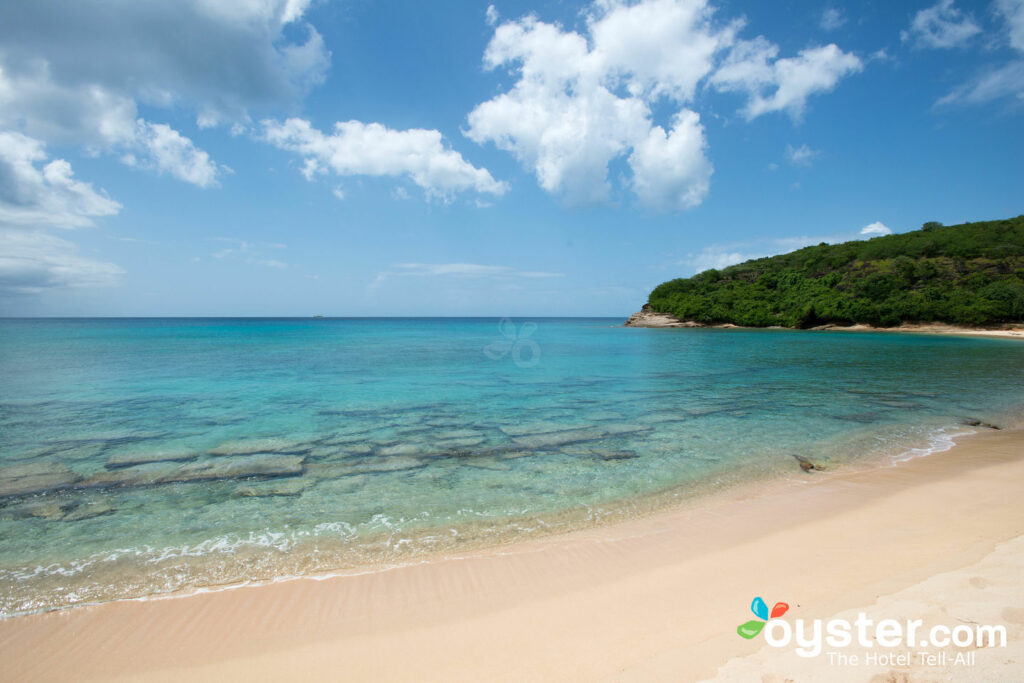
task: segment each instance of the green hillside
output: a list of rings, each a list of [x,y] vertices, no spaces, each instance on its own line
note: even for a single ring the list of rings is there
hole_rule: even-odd
[[[744,326],[810,327],[827,323],[893,326],[905,322],[940,322],[971,326],[996,326],[1024,321],[1024,215],[1012,219],[947,226],[928,222],[918,231],[832,245],[813,246],[782,255],[764,258],[663,283],[654,289],[648,300],[653,310],[704,323],[732,323]]]

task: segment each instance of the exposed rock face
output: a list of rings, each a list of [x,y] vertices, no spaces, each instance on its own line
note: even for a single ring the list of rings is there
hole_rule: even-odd
[[[652,310],[649,304],[645,304],[640,311],[631,315],[624,326],[633,327],[662,328],[671,327],[700,327],[700,324],[690,321],[684,321],[670,314],[656,312]]]

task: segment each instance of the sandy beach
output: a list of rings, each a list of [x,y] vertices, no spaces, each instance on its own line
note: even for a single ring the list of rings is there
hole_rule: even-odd
[[[372,573],[315,580],[305,579],[169,599],[114,603],[0,621],[2,680],[409,680],[694,680],[718,677],[761,681],[759,672],[805,679],[870,680],[876,669],[833,666],[738,637],[735,627],[753,617],[748,608],[754,595],[792,605],[787,619],[824,618],[858,608],[870,615],[1006,624],[1009,647],[982,651],[974,668],[944,671],[911,666],[911,680],[1019,678],[1024,601],[1020,580],[1024,558],[1024,505],[1019,482],[1024,479],[1024,432],[984,430],[944,453],[869,470],[819,473],[722,494],[690,508],[478,554]]]
[[[883,332],[929,334],[1024,339],[1024,328],[1017,326],[995,329],[965,327],[941,323],[904,323],[894,327],[877,327],[865,324],[845,325],[830,324],[807,328],[813,331]],[[646,307],[642,310],[631,315],[624,324],[628,327],[653,328],[704,328],[727,329],[760,329],[758,328],[743,328],[732,323],[716,324],[706,324],[688,320],[682,320],[671,314],[652,311]],[[788,329],[780,327],[771,329]]]

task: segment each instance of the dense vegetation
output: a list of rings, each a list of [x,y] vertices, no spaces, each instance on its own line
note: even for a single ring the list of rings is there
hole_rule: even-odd
[[[722,270],[708,270],[689,278],[672,280],[656,287],[648,299],[652,309],[687,320],[754,326],[810,327],[827,323],[893,326],[905,322],[940,322],[973,326],[991,326],[1024,321],[1024,214],[1013,219],[948,226],[931,222],[916,231],[833,245],[821,244],[782,255],[748,261]]]

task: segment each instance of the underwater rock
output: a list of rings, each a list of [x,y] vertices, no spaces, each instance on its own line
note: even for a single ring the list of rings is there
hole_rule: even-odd
[[[50,462],[8,466],[0,469],[0,498],[34,494],[48,491],[64,489],[81,480],[81,476],[61,464]]]
[[[249,456],[233,458],[224,458],[211,461],[189,464],[178,468],[173,472],[160,478],[159,483],[166,483],[254,477],[271,477],[297,475],[304,471],[303,458],[295,455],[280,455],[276,454],[257,454]]]
[[[162,462],[178,462],[194,460],[198,457],[198,453],[187,449],[156,449],[149,451],[131,450],[111,455],[106,462],[106,468],[120,468]]]
[[[61,521],[70,522],[85,520],[109,514],[116,512],[116,508],[106,502],[99,502],[94,504],[84,504],[75,508],[62,517]]]
[[[483,436],[479,431],[472,429],[454,429],[440,432],[433,434],[433,438],[440,441],[449,440],[454,440],[480,438],[482,440]]]
[[[588,424],[569,424],[551,421],[538,421],[511,425],[504,425],[499,427],[500,431],[511,437],[561,432],[592,427]]]
[[[512,439],[518,446],[536,449],[558,447],[573,443],[603,439],[614,436],[650,431],[651,427],[647,425],[615,424],[594,428],[580,429],[519,437]]]
[[[474,438],[449,439],[437,441],[432,446],[443,449],[460,449],[469,448],[483,444],[486,440],[486,437],[479,436]]]
[[[379,450],[379,454],[385,457],[400,456],[417,455],[423,453],[426,449],[425,444],[415,443],[398,443],[400,444],[385,447]]]
[[[822,471],[825,469],[800,455],[792,454],[799,464],[800,468],[805,472],[818,471]]]
[[[308,466],[308,470],[317,477],[328,479],[353,475],[391,472],[421,468],[426,466],[426,462],[418,458],[407,456],[397,456],[393,457],[377,457],[356,462],[323,462],[313,463]]]
[[[272,497],[283,496],[290,497],[299,496],[312,484],[299,477],[277,481],[272,481],[260,484],[240,486],[232,493],[236,497]]]
[[[153,464],[100,472],[76,484],[73,488],[102,488],[127,486],[132,487],[200,481],[254,477],[273,477],[297,475],[304,471],[303,458],[295,455],[253,454],[248,456],[223,457],[212,460],[181,465],[169,464]]]
[[[210,455],[219,456],[246,455],[260,453],[296,454],[308,451],[314,445],[309,441],[298,441],[273,438],[255,438],[251,439],[239,439],[225,442],[207,451]]]
[[[21,507],[18,511],[21,515],[50,520],[55,520],[64,518],[68,505],[50,501],[27,504]]]
[[[962,424],[966,426],[974,426],[992,429],[997,430],[1002,430],[999,426],[976,419],[970,419],[962,420]]]

